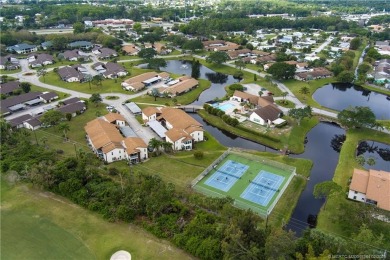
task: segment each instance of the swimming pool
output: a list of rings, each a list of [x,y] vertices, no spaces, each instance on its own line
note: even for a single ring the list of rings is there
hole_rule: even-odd
[[[216,105],[216,109],[217,108],[225,112],[226,112],[226,110],[230,109],[235,107],[235,105],[228,103],[223,104],[222,105],[220,104]]]

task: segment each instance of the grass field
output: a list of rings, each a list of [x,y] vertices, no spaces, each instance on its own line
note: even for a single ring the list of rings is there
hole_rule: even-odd
[[[142,229],[131,224],[108,222],[98,215],[81,208],[61,197],[29,187],[23,184],[11,186],[2,178],[1,187],[1,259],[104,259],[109,259],[114,252],[121,249],[129,251],[134,259],[191,259],[191,257],[168,242],[154,237]]]
[[[225,163],[229,160],[237,162],[249,166],[249,167],[241,177],[241,178],[236,180],[232,187],[226,192],[208,185],[206,183],[212,176],[216,171],[215,169],[213,169],[200,181],[195,185],[194,189],[211,196],[228,196],[234,199],[238,203],[245,207],[249,208],[258,213],[264,216],[278,196],[279,192],[275,192],[272,197],[267,206],[263,206],[253,202],[240,197],[241,195],[254,179],[261,170],[269,172],[276,175],[284,177],[284,179],[282,183],[278,189],[282,190],[285,185],[287,185],[288,180],[291,175],[291,172],[272,166],[266,164],[261,162],[263,160],[262,157],[247,157],[247,156],[230,153],[230,154],[219,163],[218,162],[217,171]]]
[[[3,75],[12,74],[21,72],[21,69],[17,69],[15,70],[0,70],[0,76]]]

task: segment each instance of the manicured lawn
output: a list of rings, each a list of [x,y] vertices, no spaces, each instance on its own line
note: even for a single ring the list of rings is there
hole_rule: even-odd
[[[0,70],[0,75],[12,74],[21,72],[21,69],[18,69],[14,70]]]
[[[390,217],[389,213],[372,207],[366,204],[347,200],[345,196],[340,196],[337,194],[334,196],[330,196],[326,205],[326,209],[322,208],[319,215],[317,228],[330,232],[334,232],[341,235],[349,236],[353,233],[357,233],[361,224],[365,223],[377,236],[381,233],[385,235],[384,239],[389,250],[390,248],[390,228],[389,224],[375,219],[371,217],[372,213],[386,214]],[[338,164],[334,174],[333,181],[340,185],[344,191],[347,191],[349,184],[348,182],[353,172],[353,168],[362,168],[356,161],[356,148],[359,142],[365,140],[375,141],[390,144],[389,135],[372,130],[364,129],[358,129],[356,130],[348,130],[346,140],[343,145],[341,150]],[[354,214],[349,216],[348,214]]]
[[[53,64],[47,65],[43,67],[36,68],[32,68],[32,69],[37,70],[43,69],[47,69],[59,67],[68,66],[68,65],[71,66],[76,64],[80,64],[87,63],[90,61],[86,62],[72,61],[64,60],[60,61],[57,59],[55,59],[55,63]]]
[[[305,103],[308,105],[330,111],[334,112],[334,110],[321,106],[317,101],[312,98],[313,93],[319,88],[329,83],[335,82],[335,79],[331,77],[332,78],[326,78],[317,80],[313,80],[308,82],[304,82],[295,80],[292,79],[283,81],[283,84],[285,84],[301,102]],[[308,87],[310,91],[310,93],[306,95],[300,93],[300,89],[303,87]]]
[[[282,143],[272,139],[267,138],[267,136],[253,133],[247,131],[243,129],[231,126],[222,121],[223,120],[219,117],[209,114],[205,111],[201,110],[197,113],[210,124],[214,126],[227,131],[236,135],[265,145],[271,147],[275,149],[279,149],[283,147]]]
[[[283,140],[282,142],[288,144],[288,149],[293,152],[296,153],[303,153],[304,151],[304,142],[306,135],[319,121],[317,118],[313,117],[309,119],[306,118],[301,121],[300,125],[295,124],[297,123],[292,124],[294,125],[287,140]],[[290,118],[289,121],[291,120]],[[284,138],[283,136],[282,139]]]
[[[97,114],[103,115],[109,113],[106,109],[104,104],[99,104],[98,108],[94,104],[89,104],[88,109],[84,113],[73,118],[71,121],[67,122],[70,128],[69,132],[67,134],[69,141],[65,142],[63,136],[63,132],[58,130],[57,126],[53,126],[48,128],[40,128],[35,131],[38,141],[40,145],[44,145],[44,139],[45,141],[45,145],[53,149],[60,149],[64,151],[64,155],[71,156],[75,156],[75,148],[77,151],[81,149],[86,152],[91,152],[90,148],[87,145],[85,137],[85,133],[83,129],[86,123],[96,118]],[[35,135],[31,134],[31,139],[35,141]]]
[[[380,93],[390,96],[390,91],[389,89],[381,88],[377,88],[367,85],[363,85],[362,87],[369,90]]]
[[[1,225],[2,236],[1,245],[2,259],[109,259],[112,254],[118,250],[128,250],[134,259],[191,259],[191,257],[168,242],[154,237],[140,228],[131,224],[119,223],[111,223],[105,220],[101,216],[84,209],[61,197],[50,193],[35,189],[23,184],[9,187],[2,178],[1,187],[1,216],[2,220]]]
[[[211,85],[212,84],[208,81],[203,79],[199,79],[199,85],[196,89],[192,90],[189,92],[179,96],[175,97],[177,101],[177,104],[181,104],[184,105],[189,104],[195,101],[204,90],[208,89]],[[173,101],[173,98],[166,98],[160,97],[155,100],[155,98],[149,95],[145,94],[144,95],[131,99],[132,102],[149,103],[151,103],[163,105],[175,105]]]
[[[63,88],[77,91],[90,94],[95,93],[107,93],[111,92],[122,93],[127,93],[121,86],[121,79],[104,79],[101,84],[101,86],[97,86],[91,83],[87,82],[82,83],[76,82],[66,82],[61,80],[57,73],[53,72],[50,72],[45,75],[45,78],[40,77],[40,81],[49,84],[61,87]]]
[[[31,92],[37,91],[41,92],[52,91],[52,90],[41,87],[35,85],[31,85]],[[59,96],[58,100],[60,100],[68,97],[69,95],[69,94],[61,92],[55,91],[58,95]]]
[[[295,106],[296,105],[292,102],[288,100],[276,100],[275,103],[283,107],[290,108],[294,108]]]
[[[216,159],[226,150],[226,147],[222,146],[216,139],[206,132],[205,135],[209,140],[195,144],[195,149],[191,151],[182,151],[171,154],[162,154],[157,157],[153,157],[145,163],[139,164],[134,166],[134,169],[151,174],[158,174],[164,181],[173,183],[178,188],[182,190],[186,190],[193,179],[197,176]],[[193,155],[195,151],[202,151],[204,155],[203,159],[195,159]]]

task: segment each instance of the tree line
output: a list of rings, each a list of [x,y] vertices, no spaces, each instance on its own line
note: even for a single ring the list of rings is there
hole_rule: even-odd
[[[75,203],[89,210],[97,212],[110,222],[121,221],[137,224],[158,237],[170,240],[177,246],[200,259],[305,259],[332,254],[340,254],[379,253],[366,244],[382,245],[384,236],[376,235],[364,225],[356,235],[356,239],[364,239],[365,244],[359,244],[315,230],[307,230],[301,238],[296,238],[293,232],[263,224],[263,220],[250,211],[243,211],[233,207],[231,198],[212,198],[188,191],[177,192],[173,184],[164,182],[157,174],[149,174],[145,171],[129,169],[125,171],[112,167],[103,167],[93,154],[77,150],[77,157],[62,157],[59,150],[53,151],[42,145],[31,143],[31,132],[24,129],[12,131],[7,123],[0,121],[1,136],[1,169],[2,175],[10,171],[16,174],[21,180],[68,198]]]

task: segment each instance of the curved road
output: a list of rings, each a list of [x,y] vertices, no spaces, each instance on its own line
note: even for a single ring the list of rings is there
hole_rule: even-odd
[[[20,62],[22,70],[21,72],[13,74],[7,74],[10,76],[17,77],[21,81],[26,81],[38,86],[52,90],[66,93],[73,97],[85,98],[87,99],[92,95],[55,86],[41,82],[36,74],[36,71],[30,69],[26,59],[22,59]],[[125,101],[145,94],[148,90],[145,90],[131,95],[120,93],[107,93],[101,94],[102,98],[106,98],[108,96],[116,96],[120,98],[113,100],[104,99],[104,103],[113,106],[131,122],[141,127],[132,114],[126,109],[122,105]],[[305,106],[293,93],[290,89],[280,82],[275,80],[272,80],[282,92],[288,92],[286,99],[294,103],[297,108],[301,108]],[[313,112],[317,114],[333,118],[337,118],[337,113],[331,112],[313,107]],[[257,75],[264,78],[267,75],[251,69],[245,68],[243,70]],[[153,137],[155,137],[155,133],[147,133],[145,139],[149,140]],[[181,55],[163,56],[161,57],[170,58],[182,57],[187,55],[179,54]],[[141,59],[135,59],[131,60],[123,60],[117,62],[128,62],[140,60]],[[196,58],[201,59],[206,59],[198,55],[192,55]],[[234,64],[225,63],[223,64],[234,68]],[[28,76],[24,75],[24,74],[30,72],[35,74]],[[381,132],[390,133],[388,130],[382,129]],[[283,112],[287,112],[289,110],[281,107]],[[152,87],[155,88],[159,86],[159,85]],[[142,129],[150,129],[145,127]],[[12,118],[12,115],[7,118]],[[136,130],[141,131],[141,128]]]

